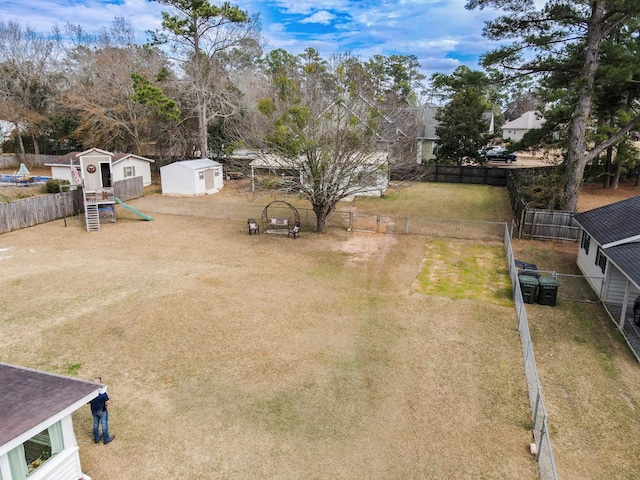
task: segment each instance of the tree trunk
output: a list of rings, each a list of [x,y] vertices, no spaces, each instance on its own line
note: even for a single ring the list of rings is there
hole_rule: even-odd
[[[621,172],[621,165],[617,162],[614,166],[614,170],[612,174],[611,187],[613,189],[618,189]]]
[[[321,234],[326,234],[326,220],[328,216],[332,209],[323,204],[316,204],[318,205],[313,205],[313,209],[316,216],[317,222],[317,228],[316,233]]]
[[[38,142],[36,136],[33,134],[31,135],[34,148],[34,154],[38,155],[40,153],[39,148]]]
[[[200,92],[197,93],[198,111],[198,138],[200,153],[200,158],[208,158],[208,143],[207,114],[205,101],[202,97]]]
[[[578,90],[578,101],[574,110],[570,133],[566,169],[567,176],[563,196],[563,208],[572,212],[576,212],[579,192],[581,188],[586,161],[587,140],[586,132],[593,101],[593,89],[595,76],[599,63],[599,50],[603,35],[603,21],[605,10],[603,1],[597,1],[593,3],[591,17],[589,21],[586,41],[585,64],[580,76],[581,83]]]
[[[613,152],[613,147],[607,148],[605,167],[604,170],[604,177],[603,188],[608,189],[606,188],[611,188],[611,177],[612,173],[611,172]]]

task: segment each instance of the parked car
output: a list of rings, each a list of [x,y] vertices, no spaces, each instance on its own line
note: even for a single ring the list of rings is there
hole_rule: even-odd
[[[486,152],[486,157],[487,161],[504,161],[507,163],[511,163],[517,160],[517,155],[514,153],[503,147],[494,147]]]
[[[638,296],[635,300],[633,309],[634,321],[637,325],[640,325],[640,296]]]

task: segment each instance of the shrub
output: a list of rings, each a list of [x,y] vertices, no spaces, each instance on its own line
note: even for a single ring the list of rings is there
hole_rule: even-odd
[[[67,180],[55,179],[51,179],[46,182],[46,189],[47,193],[59,193],[62,191],[68,191],[68,188],[64,187],[70,185],[70,182]]]

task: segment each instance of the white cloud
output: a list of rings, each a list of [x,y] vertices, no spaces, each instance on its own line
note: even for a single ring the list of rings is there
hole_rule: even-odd
[[[327,11],[319,11],[304,19],[299,22],[302,23],[315,23],[327,25],[330,24],[333,19],[335,19],[335,15]]]

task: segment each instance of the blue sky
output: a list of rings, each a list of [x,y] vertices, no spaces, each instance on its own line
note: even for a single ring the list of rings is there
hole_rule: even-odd
[[[484,10],[468,11],[464,9],[465,0],[239,0],[230,2],[251,13],[259,13],[267,49],[283,48],[294,54],[299,53],[308,47],[314,47],[324,58],[334,53],[347,51],[366,59],[376,54],[387,55],[395,54],[416,55],[426,76],[436,72],[451,73],[460,63],[478,69],[478,56],[494,47],[482,35],[483,21],[495,17],[495,12]],[[49,32],[55,23],[62,27],[67,23],[78,24],[91,33],[109,25],[115,17],[123,17],[133,25],[141,42],[146,40],[145,31],[159,28],[161,11],[167,7],[155,2],[144,0],[1,0],[0,5],[0,21],[15,21],[41,32]]]

